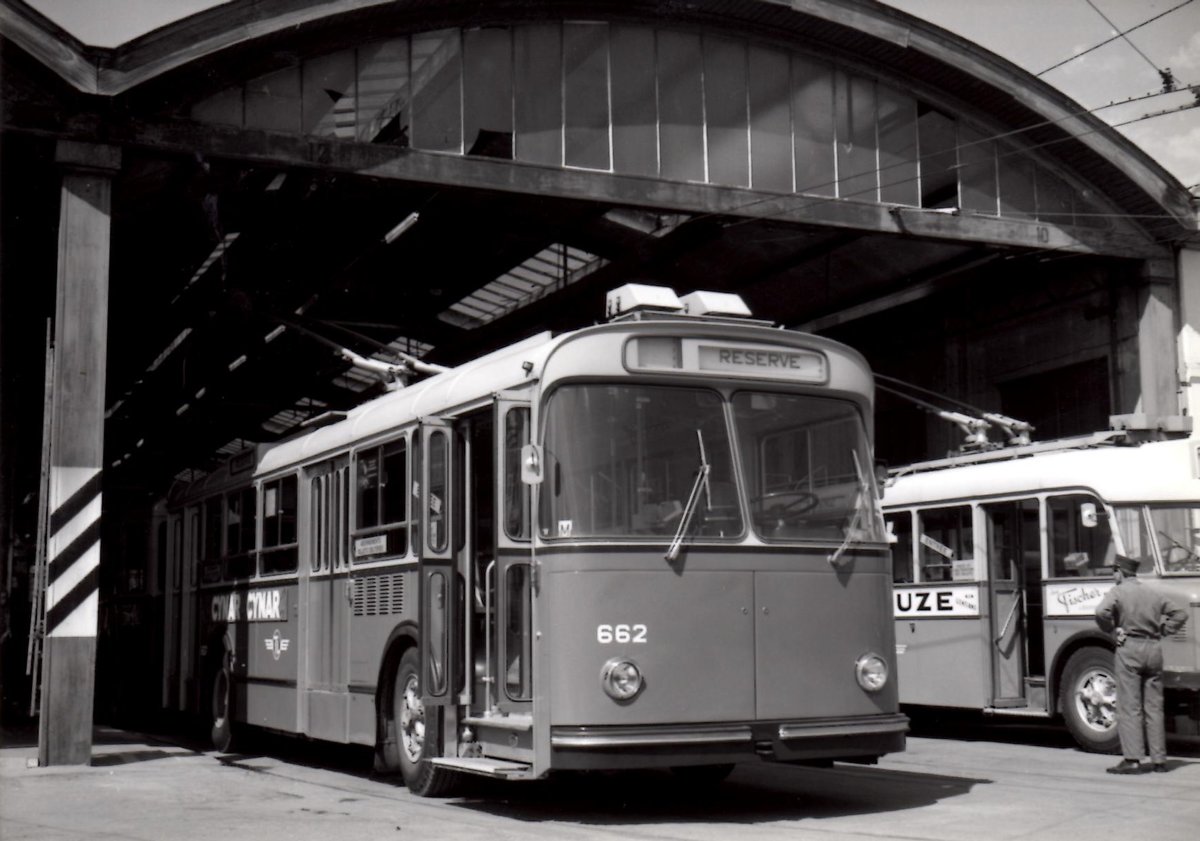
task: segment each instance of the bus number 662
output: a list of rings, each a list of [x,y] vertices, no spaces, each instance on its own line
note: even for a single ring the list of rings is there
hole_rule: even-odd
[[[615,625],[601,624],[597,626],[596,634],[597,642],[601,644],[622,643],[646,643],[647,626],[643,624],[619,624]]]

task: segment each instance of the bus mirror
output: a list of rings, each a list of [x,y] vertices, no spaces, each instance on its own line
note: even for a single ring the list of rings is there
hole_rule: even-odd
[[[1080,519],[1082,527],[1091,528],[1096,527],[1099,523],[1099,515],[1096,507],[1094,503],[1083,503],[1080,507]]]
[[[542,467],[541,448],[535,444],[527,444],[522,446],[521,455],[521,476],[524,483],[530,485],[540,484],[543,478]]]

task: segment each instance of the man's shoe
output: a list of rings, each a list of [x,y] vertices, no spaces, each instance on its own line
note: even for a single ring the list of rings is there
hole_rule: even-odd
[[[1140,764],[1138,760],[1133,760],[1125,759],[1116,765],[1106,769],[1107,773],[1118,774],[1131,774],[1140,773]]]
[[[1153,764],[1152,771],[1156,773],[1165,773],[1169,770],[1165,762],[1158,762]]]

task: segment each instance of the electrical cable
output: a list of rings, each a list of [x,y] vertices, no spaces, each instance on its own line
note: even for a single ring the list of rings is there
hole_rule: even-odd
[[[1073,55],[1049,67],[1035,75],[1039,77],[1070,62],[1090,53],[1103,46],[1126,35],[1179,9],[1190,4],[1194,0],[1183,0],[1185,1],[1130,28],[1087,49]]]

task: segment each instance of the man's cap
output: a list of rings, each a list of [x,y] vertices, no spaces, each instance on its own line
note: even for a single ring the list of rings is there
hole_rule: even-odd
[[[1141,564],[1140,559],[1120,554],[1116,554],[1113,564],[1113,567],[1126,574],[1131,574],[1136,575]]]

